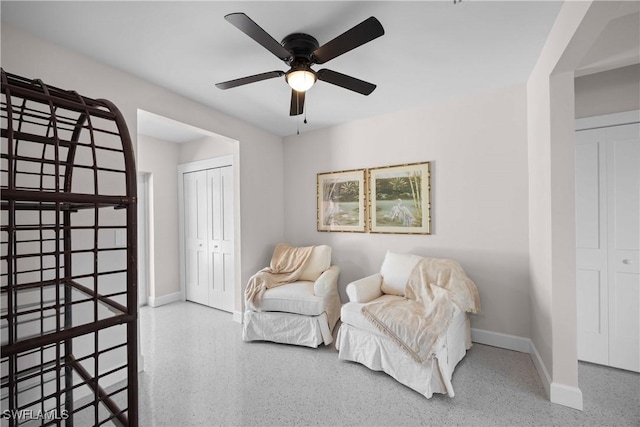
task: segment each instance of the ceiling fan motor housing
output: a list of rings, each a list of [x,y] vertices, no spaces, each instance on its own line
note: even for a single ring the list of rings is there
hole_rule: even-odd
[[[312,63],[312,54],[319,46],[318,41],[313,37],[304,33],[293,33],[284,38],[281,43],[285,49],[292,53],[293,57],[287,62],[292,66],[296,63],[304,63],[308,66]]]

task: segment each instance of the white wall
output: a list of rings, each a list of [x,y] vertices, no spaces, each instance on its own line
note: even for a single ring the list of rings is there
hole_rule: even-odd
[[[583,407],[582,394],[578,387],[575,249],[575,115],[574,72],[607,24],[621,8],[620,2],[598,2],[584,1],[564,3],[527,84],[527,96],[529,172],[529,217],[531,292],[531,339],[535,349],[534,360],[552,402],[580,409]]]
[[[554,270],[557,264],[574,262],[569,267],[575,269],[575,245],[573,245],[573,255],[555,244],[558,235],[574,233],[574,224],[563,230],[561,221],[554,222],[554,213],[563,208],[574,215],[573,196],[566,202],[556,197],[552,183],[564,184],[568,176],[563,176],[561,167],[565,153],[560,153],[561,159],[553,163],[554,151],[573,144],[571,133],[568,141],[561,141],[560,135],[564,136],[573,124],[573,119],[562,121],[566,114],[574,115],[573,93],[569,93],[571,106],[567,108],[552,89],[557,88],[559,92],[568,89],[573,90],[573,80],[569,88],[563,87],[564,77],[559,80],[559,85],[553,87],[551,76],[589,7],[588,3],[567,4],[562,8],[537,64],[528,82],[528,118],[530,250],[531,294],[531,339],[536,350],[534,357],[547,392],[551,395],[551,385],[556,375],[563,375],[566,384],[577,389],[577,359],[576,350],[572,348],[571,340],[575,341],[575,319],[573,330],[558,327],[554,322],[554,309],[560,300],[555,292],[560,286],[573,287],[573,301],[567,301],[566,314],[575,317],[575,272],[573,280],[558,277]],[[565,345],[567,365],[557,369],[554,363],[562,346],[557,338],[568,338],[569,342]],[[582,406],[582,396],[577,406]],[[560,119],[553,114],[560,114]],[[574,173],[572,166],[569,170]]]
[[[237,140],[239,144],[241,226],[241,273],[238,285],[244,287],[249,277],[268,262],[274,243],[283,239],[283,177],[282,138],[268,133],[242,121],[223,114],[148,82],[110,67],[39,38],[3,22],[1,30],[1,66],[8,72],[34,78],[39,78],[51,85],[75,90],[84,95],[94,98],[105,98],[114,102],[123,113],[136,147],[137,123],[137,110],[141,109]],[[167,267],[171,272],[178,263],[177,256]]]
[[[386,250],[410,252],[426,256],[457,258],[479,288],[483,312],[472,318],[473,327],[525,337],[529,337],[527,163],[526,126],[526,94],[524,85],[520,85],[312,132],[285,138],[285,239],[295,244],[330,244],[333,248],[333,262],[341,267],[340,283],[341,297],[345,301],[344,287],[351,281],[379,271]],[[354,233],[329,233],[316,231],[316,173],[417,162],[432,161],[432,235],[389,235]]]
[[[179,151],[178,164],[180,164],[209,159],[226,155],[238,155],[236,143],[232,141],[221,138],[207,136],[201,139],[185,143],[179,144]]]
[[[575,102],[576,118],[581,118],[635,110],[640,110],[640,64],[633,65],[595,74],[575,78]]]
[[[138,135],[138,146],[137,155],[139,172],[151,173],[151,181],[149,199],[149,210],[153,218],[153,231],[153,250],[152,254],[153,282],[149,284],[149,297],[154,298],[179,292],[179,265],[176,261],[179,256],[178,237],[179,239],[178,200],[177,160],[180,152],[180,145],[144,135]]]

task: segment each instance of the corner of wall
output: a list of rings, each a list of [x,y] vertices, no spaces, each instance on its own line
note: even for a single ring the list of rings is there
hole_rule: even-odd
[[[532,340],[530,343],[530,354],[535,367],[543,384],[547,396],[550,396],[551,392],[551,377],[545,365],[543,360],[536,347]]]
[[[583,411],[583,403],[582,392],[578,387],[570,386],[557,382],[553,382],[544,362],[533,341],[528,338],[499,333],[473,328],[472,329],[472,342],[525,353],[529,353],[541,381],[546,394],[549,398],[551,402]]]
[[[583,398],[581,390],[577,387],[551,381],[551,377],[534,343],[531,342],[530,354],[535,367],[538,372],[544,388],[551,402],[557,404],[583,411]]]
[[[183,292],[176,292],[156,297],[148,297],[148,305],[153,308],[179,301],[185,301],[184,297]]]
[[[581,390],[577,387],[564,385],[553,381],[550,386],[550,400],[551,402],[582,411],[583,409],[583,398]]]

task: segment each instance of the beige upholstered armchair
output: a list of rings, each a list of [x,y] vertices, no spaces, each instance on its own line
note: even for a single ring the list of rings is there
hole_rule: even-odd
[[[243,341],[259,340],[313,347],[333,342],[332,331],[340,315],[340,302],[337,286],[340,269],[336,266],[331,266],[331,247],[326,245],[314,246],[304,264],[297,280],[266,289],[257,300],[250,303],[245,299],[245,310],[243,322]]]
[[[470,323],[466,311],[479,311],[479,300],[476,287],[455,260],[424,258],[417,255],[387,252],[379,273],[364,278],[348,284],[346,290],[349,300],[341,309],[341,324],[335,343],[340,359],[358,362],[373,370],[385,372],[403,384],[430,398],[433,393],[446,393],[453,398],[454,394],[451,382],[453,370],[471,346]],[[423,308],[431,304],[414,303],[420,309],[413,322],[409,322],[411,311],[407,308],[410,277],[412,282],[425,283],[422,299],[430,299],[435,294],[441,295],[446,304],[436,313]],[[419,361],[412,347],[401,346],[408,341],[403,339],[408,335],[413,337],[413,331],[420,331],[410,343],[424,344],[421,340],[431,332],[431,328],[422,329],[431,317],[438,332],[431,339],[431,345]],[[381,312],[379,308],[381,303],[392,303],[397,310],[393,319],[397,322],[389,327],[370,319]],[[448,296],[457,292],[462,295],[460,300]],[[415,299],[421,300],[419,292],[412,291]],[[371,308],[378,304],[378,310],[373,312],[364,308]],[[448,282],[455,282],[449,289]],[[419,284],[413,289],[421,290]],[[401,324],[406,321],[406,328]]]

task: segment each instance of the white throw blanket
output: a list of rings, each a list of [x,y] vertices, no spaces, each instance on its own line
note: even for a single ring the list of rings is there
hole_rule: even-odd
[[[306,247],[293,247],[285,243],[279,243],[275,249],[269,266],[261,270],[249,279],[245,292],[245,300],[247,307],[255,311],[259,311],[259,302],[264,292],[268,289],[298,280],[302,273],[303,269],[311,254],[314,246]]]
[[[481,309],[478,292],[474,283],[466,274],[457,261],[446,259],[423,258],[415,267],[406,286],[406,299],[370,304],[362,308],[362,314],[381,331],[395,342],[402,350],[419,363],[423,363],[430,359],[440,338],[445,334],[453,315],[455,304],[462,311],[476,313]]]

